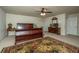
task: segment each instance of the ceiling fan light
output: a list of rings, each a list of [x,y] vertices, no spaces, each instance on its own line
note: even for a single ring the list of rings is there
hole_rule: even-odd
[[[39,15],[44,16],[46,15],[46,13],[42,13]]]

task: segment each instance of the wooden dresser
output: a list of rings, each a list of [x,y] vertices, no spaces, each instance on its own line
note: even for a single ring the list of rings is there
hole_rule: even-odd
[[[60,34],[60,28],[56,28],[48,27],[48,32],[55,33],[56,34]]]

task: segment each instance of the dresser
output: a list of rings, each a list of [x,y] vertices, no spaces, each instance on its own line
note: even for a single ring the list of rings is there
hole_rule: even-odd
[[[60,28],[56,28],[48,27],[48,32],[55,33],[56,34],[60,34]]]

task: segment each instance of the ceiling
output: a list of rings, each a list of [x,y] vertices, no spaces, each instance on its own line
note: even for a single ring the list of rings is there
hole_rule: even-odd
[[[79,6],[1,6],[2,9],[5,10],[6,13],[9,13],[23,15],[31,16],[40,17],[49,17],[55,15],[61,14],[64,13],[71,14],[75,13],[79,13]],[[54,13],[46,14],[46,16],[41,16],[39,12],[35,12],[38,11],[42,10],[41,9],[42,8],[47,8],[49,10],[47,11],[52,11]]]

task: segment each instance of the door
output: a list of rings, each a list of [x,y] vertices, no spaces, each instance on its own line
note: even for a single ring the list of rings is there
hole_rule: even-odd
[[[67,34],[77,35],[77,16],[72,15],[74,16],[69,16],[67,20]]]

